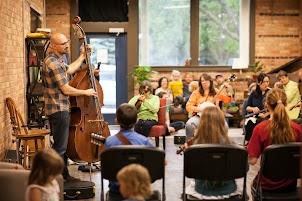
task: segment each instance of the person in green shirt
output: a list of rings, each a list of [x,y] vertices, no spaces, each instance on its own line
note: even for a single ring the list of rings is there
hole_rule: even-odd
[[[150,82],[146,80],[140,84],[139,90],[139,94],[130,99],[129,104],[133,105],[137,108],[138,112],[138,120],[134,128],[135,131],[145,136],[148,136],[150,131],[152,127],[158,123],[158,113],[160,105],[160,101],[158,96],[153,95],[152,92],[153,90]]]
[[[300,111],[300,107],[295,107],[297,104],[298,106],[301,101],[301,96],[299,90],[298,83],[295,82],[290,80],[286,72],[282,70],[280,70],[277,75],[277,78],[281,84],[286,94],[287,98],[287,104],[286,108],[288,115],[290,119],[296,119],[299,117]]]

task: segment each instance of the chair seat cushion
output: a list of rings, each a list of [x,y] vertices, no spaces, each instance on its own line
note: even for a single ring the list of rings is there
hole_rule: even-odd
[[[166,132],[166,127],[162,125],[156,125],[152,126],[152,127],[150,131],[149,136],[150,137],[155,137],[164,136]]]
[[[243,201],[243,199],[241,195],[237,195],[233,196],[229,197],[231,198],[220,199],[219,201]],[[186,194],[187,200],[188,201],[200,201],[202,200],[198,199],[192,196]],[[214,201],[215,199],[210,200],[208,199],[203,199],[202,201]]]
[[[285,201],[300,200],[300,192],[301,188],[299,186],[295,191],[287,192],[280,192],[266,191],[262,191],[262,196],[263,200],[266,200],[283,201],[281,200]],[[252,192],[253,199],[257,201],[258,199],[254,188],[252,188],[251,194]]]

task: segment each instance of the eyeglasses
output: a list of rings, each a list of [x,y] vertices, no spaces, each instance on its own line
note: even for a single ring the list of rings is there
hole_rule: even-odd
[[[60,43],[56,43],[56,45],[66,45],[71,41],[69,40],[65,41],[67,42]]]

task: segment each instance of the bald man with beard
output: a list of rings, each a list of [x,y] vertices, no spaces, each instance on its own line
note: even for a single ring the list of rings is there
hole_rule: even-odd
[[[45,88],[44,92],[45,112],[49,120],[51,132],[54,142],[53,147],[64,160],[64,164],[63,176],[65,181],[76,180],[78,179],[70,176],[67,166],[67,160],[66,151],[68,142],[70,118],[69,109],[70,105],[69,100],[69,96],[79,96],[83,95],[88,96],[97,96],[97,93],[93,89],[79,90],[69,85],[70,75],[74,74],[78,70],[79,70],[85,58],[85,48],[81,48],[80,56],[75,61],[68,65],[67,54],[69,53],[70,41],[64,34],[56,33],[51,35],[48,54],[44,60],[42,71],[42,76]]]

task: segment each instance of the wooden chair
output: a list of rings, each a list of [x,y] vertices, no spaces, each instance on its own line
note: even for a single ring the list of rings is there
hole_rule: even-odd
[[[166,118],[166,111],[167,109],[166,104],[166,100],[165,98],[161,98],[160,101],[160,108],[158,112],[158,124],[153,126],[150,131],[148,137],[155,137],[156,146],[158,147],[159,145],[159,137],[162,136],[163,140],[163,148],[165,151],[165,136],[167,131]]]
[[[32,157],[37,150],[42,149],[45,147],[45,137],[50,134],[50,131],[46,129],[28,129],[24,122],[21,115],[17,109],[16,105],[13,99],[9,97],[7,98],[6,99],[6,104],[9,111],[10,117],[11,122],[13,131],[12,134],[15,139],[16,144],[16,148],[17,160],[20,164],[22,164],[24,168],[29,168],[28,164],[26,164],[30,161],[30,157]]]

